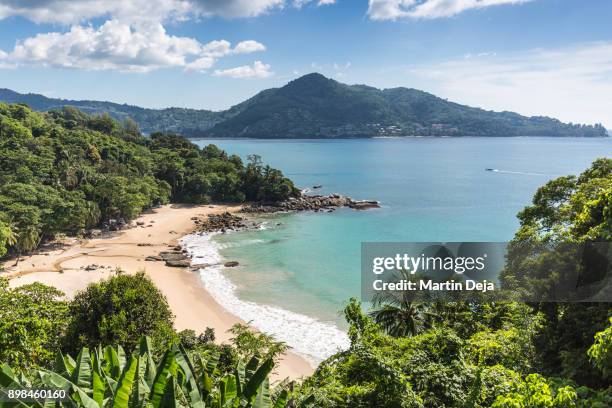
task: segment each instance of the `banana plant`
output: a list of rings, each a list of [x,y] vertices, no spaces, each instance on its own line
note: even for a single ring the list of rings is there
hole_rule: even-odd
[[[288,389],[275,390],[273,394],[270,388],[269,375],[275,366],[272,358],[262,361],[255,355],[246,364],[239,362],[231,374],[222,375],[217,367],[220,355],[216,352],[199,353],[192,356],[180,345],[171,345],[156,365],[150,339],[146,337],[141,340],[138,348],[129,357],[121,347],[98,347],[91,351],[87,348],[82,349],[75,360],[67,355],[57,354],[53,370],[38,369],[33,374],[33,380],[29,381],[23,373],[16,372],[6,365],[0,366],[0,390],[32,388],[42,388],[64,390],[69,398],[63,401],[44,401],[10,400],[0,393],[0,408],[13,407],[59,408],[64,407],[95,408],[174,408],[178,407],[201,408],[284,408],[292,404]],[[307,407],[308,401],[301,406]]]

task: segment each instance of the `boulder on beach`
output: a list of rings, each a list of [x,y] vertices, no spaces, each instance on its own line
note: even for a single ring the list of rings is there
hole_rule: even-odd
[[[195,222],[198,232],[210,233],[211,232],[223,232],[240,230],[255,226],[255,223],[249,222],[242,217],[234,215],[228,212],[226,212],[219,214],[209,214],[206,219],[200,219]]]
[[[188,259],[176,260],[169,259],[165,261],[166,266],[173,267],[188,267],[192,265]]]
[[[147,256],[145,259],[145,261],[162,261],[162,258],[160,256],[152,255],[151,256]]]
[[[189,258],[186,255],[181,252],[173,251],[163,251],[159,253],[159,257],[165,261],[171,260],[174,261],[185,260]]]

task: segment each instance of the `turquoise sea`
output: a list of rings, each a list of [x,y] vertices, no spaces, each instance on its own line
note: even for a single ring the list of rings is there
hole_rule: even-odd
[[[281,170],[301,188],[323,185],[316,193],[338,193],[358,199],[380,200],[383,208],[367,211],[339,210],[332,213],[302,213],[263,217],[265,229],[220,235],[211,238],[221,258],[240,261],[240,267],[223,269],[203,277],[207,287],[218,294],[217,299],[257,326],[278,336],[282,331],[294,330],[283,339],[316,361],[334,350],[322,350],[315,338],[336,336],[339,348],[346,342],[335,328],[344,328],[339,312],[348,299],[360,293],[360,245],[362,241],[505,241],[511,238],[518,225],[516,213],[528,204],[537,188],[556,176],[582,172],[595,158],[612,155],[612,139],[519,138],[392,138],[333,140],[198,140],[199,145],[214,143],[228,152],[245,158],[249,154],[260,154],[265,162]],[[274,312],[287,311],[287,315],[272,322],[260,317],[263,313],[261,306]],[[318,324],[313,340],[303,340],[303,333]],[[202,244],[196,240],[190,243],[193,249]],[[297,318],[305,321],[290,325]],[[493,167],[497,172],[484,171]]]

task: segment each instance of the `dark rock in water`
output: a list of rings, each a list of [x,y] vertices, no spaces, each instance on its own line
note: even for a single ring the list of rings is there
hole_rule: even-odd
[[[163,260],[161,256],[151,255],[152,256],[147,256],[145,259],[145,261],[161,261]]]
[[[165,262],[166,266],[173,267],[189,267],[191,264],[189,260],[187,259],[177,260],[167,259]]]
[[[225,262],[224,265],[226,267],[234,267],[239,266],[239,262],[237,261],[227,261],[229,262]]]
[[[378,202],[376,201],[372,201],[363,200],[359,201],[353,201],[348,204],[348,207],[358,210],[364,210],[372,208],[379,208],[380,206]]]
[[[322,188],[322,185],[316,185],[311,188],[315,189],[318,189]]]
[[[354,200],[348,197],[337,194],[325,195],[308,195],[302,194],[301,196],[292,198],[286,201],[278,203],[257,203],[243,208],[242,211],[248,213],[268,213],[298,211],[328,211],[343,207],[352,208],[358,210],[362,210],[381,207],[377,201],[363,200]]]
[[[191,266],[197,270],[198,269],[202,269],[207,268],[213,266],[219,265],[219,263],[212,264],[210,263],[204,263],[200,264],[192,264]]]

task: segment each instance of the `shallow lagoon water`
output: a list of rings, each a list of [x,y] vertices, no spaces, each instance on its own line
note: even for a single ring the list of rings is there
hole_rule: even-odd
[[[518,225],[516,215],[531,199],[537,188],[555,177],[582,172],[596,157],[611,156],[612,139],[539,138],[420,138],[325,140],[198,140],[198,145],[213,143],[232,154],[237,154],[245,159],[248,154],[259,154],[266,163],[281,169],[301,188],[323,185],[314,192],[325,194],[335,192],[359,199],[374,199],[382,202],[382,208],[368,211],[339,210],[332,213],[303,213],[262,217],[265,229],[215,236],[213,240],[222,258],[240,261],[241,267],[222,269],[216,279],[225,279],[221,289],[210,287],[212,291],[230,290],[239,301],[281,309],[292,313],[275,321],[280,330],[309,331],[309,324],[289,326],[279,320],[305,315],[328,327],[345,328],[340,311],[350,297],[358,297],[360,292],[360,244],[364,241],[505,241],[511,239]],[[312,337],[335,336],[338,347],[346,343],[339,331],[324,331]],[[315,343],[299,345],[301,349],[312,348],[316,360],[323,356],[313,350],[321,345]],[[258,317],[256,308],[242,318]],[[294,334],[285,340],[290,343],[301,336]],[[222,304],[229,300],[218,298]],[[487,167],[499,171],[486,171]]]

